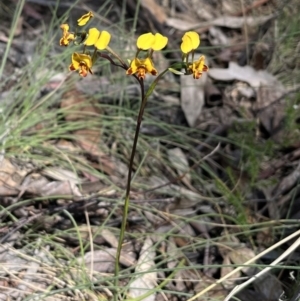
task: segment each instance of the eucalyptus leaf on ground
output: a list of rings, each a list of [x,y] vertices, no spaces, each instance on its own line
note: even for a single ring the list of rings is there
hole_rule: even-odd
[[[240,66],[235,62],[229,62],[228,68],[210,68],[208,72],[209,76],[216,80],[225,81],[240,80],[248,83],[254,88],[258,88],[261,86],[273,86],[283,91],[285,90],[282,84],[278,81],[276,77],[272,75],[268,72],[264,70],[256,70],[250,66]]]
[[[129,295],[133,298],[139,297],[145,294],[151,290],[154,289],[157,284],[157,272],[151,270],[155,269],[155,264],[154,259],[156,255],[153,247],[153,243],[150,237],[147,237],[141,250],[140,256],[137,263],[135,270],[137,274],[136,278],[130,284]],[[148,301],[154,301],[156,293],[154,293],[142,299]]]
[[[205,99],[205,86],[207,79],[207,74],[203,73],[202,77],[196,81],[194,80],[192,76],[186,76],[184,75],[180,76],[181,84],[181,106],[186,118],[188,123],[190,127],[194,127],[200,114],[201,114]]]
[[[184,182],[190,185],[191,177],[190,173],[188,173],[189,167],[188,161],[183,151],[179,148],[168,149],[168,156],[171,163],[176,170],[179,177],[180,176],[184,174],[186,174],[185,175],[182,180]]]

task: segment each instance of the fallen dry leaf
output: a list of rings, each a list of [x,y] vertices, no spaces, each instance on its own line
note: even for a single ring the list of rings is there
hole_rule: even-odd
[[[229,266],[232,264],[238,265],[242,265],[246,262],[253,258],[255,254],[251,249],[247,248],[243,247],[245,248],[240,248],[234,249],[226,254],[223,258],[223,266],[221,269],[221,277],[223,277],[234,270],[237,266]],[[227,289],[232,288],[235,284],[236,280],[238,280],[241,275],[241,271],[249,276],[250,272],[253,268],[245,266],[240,270],[230,276],[227,280],[223,282],[223,284]]]
[[[256,255],[254,251],[249,248],[243,247],[245,248],[240,248],[233,250],[232,251],[228,253],[228,258],[229,256],[231,262],[237,265],[241,265],[253,258]],[[253,268],[250,267],[244,266],[241,271],[246,274],[249,275],[249,271]]]
[[[142,0],[141,3],[142,6],[149,11],[158,22],[162,24],[166,22],[167,17],[162,7],[161,6],[157,4],[155,0]]]
[[[46,176],[52,179],[60,181],[69,181],[73,183],[74,184],[78,184],[82,183],[82,181],[78,176],[76,173],[64,168],[60,167],[47,167],[41,171],[41,174]]]
[[[69,181],[50,181],[44,177],[43,177],[38,174],[31,174],[28,179],[28,183],[24,188],[25,191],[31,194],[39,196],[50,196],[65,195],[69,196],[71,195],[78,196],[82,196],[78,188],[73,182]]]
[[[245,26],[245,25],[251,27],[255,27],[265,23],[274,17],[274,15],[270,15],[268,16],[260,16],[256,17],[250,16],[244,17],[243,15],[242,17],[224,16],[217,18],[211,21],[212,25],[224,27],[233,28],[241,28]]]
[[[209,290],[206,294],[201,297],[201,299],[198,298],[197,300],[224,300],[228,292],[224,287],[222,284],[217,284],[213,289]],[[201,275],[201,279],[197,279],[199,280],[195,287],[194,292],[198,293],[204,290],[208,287],[213,284],[216,284],[216,280],[213,278],[209,277],[205,275]]]
[[[256,281],[254,282],[254,286],[256,291],[263,295],[265,300],[280,300],[280,296],[282,295],[283,289],[281,281],[277,280],[279,279],[273,275],[269,272],[269,273],[260,278]]]
[[[173,237],[170,237],[168,241],[167,242],[167,251],[166,256],[170,257],[167,263],[168,268],[171,269],[175,268],[178,264],[178,260],[177,260],[179,252],[179,251],[176,245]]]
[[[288,175],[281,179],[280,183],[276,186],[272,192],[272,198],[277,198],[288,191],[290,191],[290,189],[298,183],[300,176],[300,162],[295,169],[289,174]]]
[[[96,129],[84,129],[80,130],[74,131],[74,135],[76,139],[77,144],[84,150],[91,154],[92,155],[97,157],[101,157],[104,153],[99,150],[100,138],[100,134],[101,136],[100,130]]]
[[[65,119],[70,122],[75,121],[81,120],[85,120],[88,118],[101,118],[101,112],[96,103],[96,99],[88,100],[85,94],[81,92],[76,89],[72,89],[65,93],[63,95],[60,107],[64,109]],[[98,146],[100,143],[101,129],[97,128],[97,129],[86,128],[75,131],[74,134],[81,147],[87,151],[93,153],[93,151],[98,151]]]
[[[96,100],[92,98],[92,100],[85,95],[81,92],[76,89],[72,89],[65,93],[64,93],[62,97],[61,106],[64,110],[65,120],[70,121],[86,119],[88,114],[91,116],[100,118],[101,111],[96,105]]]
[[[253,17],[252,16],[242,17],[224,16],[204,22],[193,22],[183,21],[177,18],[167,18],[165,23],[169,26],[182,31],[194,30],[198,31],[202,29],[206,29],[212,26],[216,26],[232,28],[241,28],[245,26],[254,27],[263,24],[268,21],[274,17],[274,15],[265,16]]]
[[[7,268],[10,272],[16,272],[21,270],[26,267],[27,263],[29,262],[22,257],[23,253],[24,252],[16,251],[16,253],[13,247],[14,245],[17,240],[21,240],[22,238],[19,232],[18,232],[11,234],[7,242],[4,243],[0,245],[0,273],[5,273]]]
[[[208,72],[209,76],[216,80],[225,81],[240,80],[248,83],[254,88],[258,88],[261,86],[272,86],[284,90],[284,88],[280,82],[272,75],[266,71],[262,70],[257,71],[253,67],[249,66],[240,66],[235,62],[229,62],[229,65],[227,69],[221,68],[210,68]]]
[[[12,164],[12,163],[9,159],[3,158],[0,162],[0,195],[3,196],[10,196],[17,195],[21,189],[21,183],[23,182],[24,178],[30,171],[30,169],[24,166],[19,165],[16,163],[17,164]]]
[[[230,267],[231,263],[229,256],[227,254],[223,259],[221,270],[221,278],[222,278],[234,270],[235,267],[231,266]],[[230,289],[234,287],[236,281],[241,275],[241,271],[237,271],[237,272],[233,274],[222,283],[223,284],[225,288]]]
[[[205,30],[206,31],[209,25],[209,22],[203,22],[199,23],[195,21],[193,22],[184,20],[177,18],[167,18],[166,20],[166,24],[171,27],[182,31],[188,31],[196,28],[197,26],[197,32],[201,32],[202,31],[198,29],[204,28]]]
[[[193,76],[187,76],[183,75],[180,77],[181,83],[181,106],[190,127],[194,127],[204,105],[205,97],[204,99],[205,94],[204,90],[207,79],[207,74],[203,73],[202,77],[198,80],[193,79]]]
[[[116,253],[116,249],[114,248],[107,248],[100,250],[96,250],[92,252],[87,252],[84,256],[84,261],[88,269],[89,268],[90,269],[92,265],[94,271],[101,272],[113,272],[114,270],[115,261]],[[127,267],[129,267],[135,264],[136,263],[136,259],[131,255],[124,252],[121,253],[120,262],[121,264]],[[82,258],[78,258],[79,263],[83,262],[82,261]],[[92,260],[93,260],[93,264],[91,265]]]
[[[115,248],[117,248],[118,244],[118,240],[114,234],[113,232],[108,229],[103,228],[100,233],[101,235],[107,243],[111,246]]]
[[[210,34],[209,39],[211,44],[214,45],[229,45],[229,40],[227,36],[225,34],[222,29],[215,27],[217,26],[213,26],[209,28],[209,32]]]
[[[282,97],[288,92],[288,87],[286,90],[280,83],[274,87],[274,85],[264,86],[259,87],[256,92],[256,101],[253,105],[253,111],[256,112],[261,126],[267,131],[274,141],[280,141],[286,133],[285,128],[286,109],[287,103],[285,98]]]
[[[153,248],[153,243],[150,237],[147,237],[141,250],[141,253],[136,266],[135,271],[138,275],[135,280],[130,283],[130,287],[129,294],[132,298],[136,298],[141,296],[148,292],[148,291],[153,289],[156,285],[157,277],[157,272],[151,270],[155,269],[155,264],[154,260],[155,256],[155,251]],[[148,301],[154,301],[156,293],[154,293],[147,297],[142,299]]]
[[[176,170],[179,177],[180,176],[183,174],[186,173],[185,176],[181,180],[189,186],[191,182],[191,177],[190,173],[187,173],[189,166],[188,161],[185,154],[182,150],[182,149],[177,147],[177,148],[170,149],[167,151],[168,157],[170,162]]]
[[[183,200],[186,200],[186,204],[182,203],[180,204],[180,208],[177,209],[189,208],[196,204],[199,204],[202,200],[201,201],[201,197],[202,196],[197,193],[178,185],[173,184],[157,188],[159,186],[164,185],[169,182],[166,178],[162,178],[155,176],[153,176],[148,179],[148,184],[150,183],[152,188],[155,188],[158,192],[172,196],[184,196]]]
[[[101,138],[101,128],[86,128],[72,132],[76,140],[76,144],[83,150],[95,158],[99,162],[93,164],[93,167],[105,172],[110,175],[127,175],[127,168],[125,164],[100,150]],[[65,109],[65,119],[69,122],[81,120],[85,120],[89,116],[92,118],[101,118],[101,110],[97,106],[97,101],[94,99],[88,101],[86,95],[75,88],[65,93],[60,106]],[[93,182],[98,180],[96,177],[84,171],[86,178]]]

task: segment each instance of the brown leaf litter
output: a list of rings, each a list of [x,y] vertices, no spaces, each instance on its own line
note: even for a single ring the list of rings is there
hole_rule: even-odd
[[[297,228],[299,216],[299,144],[296,130],[290,131],[286,129],[287,113],[290,108],[289,98],[298,88],[285,86],[270,70],[275,42],[272,32],[279,13],[289,8],[278,1],[258,0],[203,1],[191,0],[170,1],[146,0],[141,2],[136,32],[159,32],[169,37],[168,53],[159,55],[161,66],[168,66],[169,60],[181,60],[180,53],[170,51],[178,48],[184,30],[195,30],[201,34],[201,49],[208,58],[209,72],[197,82],[186,76],[176,77],[172,73],[162,80],[148,102],[135,164],[131,202],[126,230],[126,237],[121,256],[121,275],[119,293],[126,299],[140,296],[154,290],[145,300],[196,300],[225,298],[231,289],[257,273],[257,268],[246,266],[222,283],[216,283],[221,278]],[[122,193],[125,187],[131,132],[134,127],[134,116],[118,116],[125,103],[115,102],[117,98],[129,99],[126,109],[136,108],[139,92],[135,83],[130,81],[123,88],[116,79],[120,74],[111,69],[112,79],[102,73],[102,69],[97,67],[95,75],[86,81],[66,83],[67,91],[59,90],[59,96],[53,108],[63,113],[61,119],[67,125],[82,124],[61,138],[43,141],[43,148],[25,150],[40,155],[46,147],[63,156],[63,161],[49,160],[50,152],[44,156],[44,161],[26,158],[26,153],[17,154],[9,149],[0,149],[0,299],[21,300],[27,298],[42,298],[46,300],[110,300],[116,293],[111,284],[120,225],[123,213]],[[5,69],[5,76],[13,75],[0,94],[1,105],[18,80],[18,69],[30,61],[30,51],[21,52],[22,47],[29,49],[37,45],[30,44],[43,28],[38,21],[50,16],[42,2],[38,4],[27,3],[19,21],[8,63]],[[238,295],[242,300],[249,301],[256,299],[277,300],[290,280],[287,271],[275,269]],[[121,6],[116,2],[108,9],[106,18],[98,14],[97,19],[106,24],[116,24],[121,18]],[[110,115],[122,121],[122,129],[117,133],[106,132],[105,123],[99,123]],[[41,89],[44,94],[56,90],[58,82],[66,79],[66,69],[54,77]],[[9,32],[0,25],[1,54],[9,40]],[[136,1],[128,0],[126,4],[126,19],[136,14]],[[278,249],[260,259],[257,264],[269,264],[282,250]],[[295,251],[284,264],[298,265],[300,255]],[[174,270],[174,278],[160,289],[156,289]],[[41,122],[33,129],[51,131],[46,122]],[[96,12],[99,7],[83,1],[82,5]],[[195,296],[215,284],[202,298]],[[92,119],[98,121],[95,127],[85,126]],[[272,143],[274,148],[269,152],[261,149]],[[183,257],[185,261],[183,268],[176,270]],[[70,16],[76,21],[76,11]],[[28,128],[20,135],[28,135]],[[297,115],[297,105],[292,113]]]

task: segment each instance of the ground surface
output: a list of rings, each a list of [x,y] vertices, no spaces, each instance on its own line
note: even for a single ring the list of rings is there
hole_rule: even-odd
[[[76,3],[48,1],[15,1],[0,2],[0,78],[0,300],[137,300],[142,294],[149,293],[143,300],[224,300],[236,286],[244,283],[270,265],[276,266],[235,295],[241,300],[297,300],[299,294],[298,281],[300,255],[298,246],[300,210],[299,187],[300,163],[299,125],[300,39],[300,5],[298,1],[254,0],[103,1],[81,0]],[[94,74],[81,79],[77,73],[68,72],[71,54],[79,47],[59,47],[60,24],[67,22],[73,27],[78,18],[88,11],[93,11],[95,16],[92,25],[112,33],[111,46],[126,62],[134,57],[136,36],[149,31],[167,36],[169,41],[165,49],[154,54],[155,67],[160,71],[181,60],[180,43],[184,31],[195,30],[202,36],[198,54],[205,54],[209,71],[198,80],[169,72],[159,82],[147,103],[135,158],[128,219],[122,253],[118,288],[114,286],[114,265],[124,207],[124,199],[129,161],[140,102],[140,90],[136,80],[106,60],[100,58],[93,67]],[[148,88],[154,78],[148,74],[145,83]]]

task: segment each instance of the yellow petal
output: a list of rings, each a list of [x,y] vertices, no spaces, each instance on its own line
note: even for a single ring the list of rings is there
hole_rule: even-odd
[[[60,27],[64,32],[68,32],[69,30],[69,25],[67,24],[61,24]]]
[[[69,33],[67,37],[68,40],[71,41],[75,40],[75,35],[73,33]]]
[[[190,52],[191,50],[192,52],[192,48],[191,39],[186,35],[185,34],[182,38],[181,49],[182,52],[186,54]]]
[[[138,48],[143,50],[147,50],[151,48],[155,40],[155,38],[153,34],[151,33],[148,33],[140,35],[138,39],[137,40],[137,46]]]
[[[145,68],[147,71],[147,72],[151,73],[154,68],[152,60],[148,57],[147,58],[143,60],[143,65],[144,63]]]
[[[199,60],[195,62],[195,68],[199,70],[203,70],[204,65],[205,61],[205,57],[203,56],[204,55],[200,56]]]
[[[85,14],[77,20],[78,26],[82,26],[86,25],[89,20],[94,16],[92,12],[91,11]]]
[[[72,60],[71,58],[72,62],[72,65],[75,71],[76,70],[79,68],[79,64],[80,60],[79,53],[76,53],[76,52],[72,54]]]
[[[154,65],[152,61],[149,57],[147,57],[144,62],[147,72],[153,74],[151,75],[156,76],[158,72],[157,71],[154,67]]]
[[[90,55],[77,53],[76,52],[72,54],[72,64],[75,70],[77,70],[79,68],[80,64],[84,63],[88,68],[91,68],[92,64],[91,56]]]
[[[62,34],[62,38],[60,40],[60,46],[68,46],[71,41],[75,40],[75,38],[74,34],[69,32],[68,29],[69,31],[69,25],[67,24],[61,24],[60,27],[61,28],[63,32]]]
[[[126,72],[127,75],[137,74],[138,78],[141,79],[141,78],[144,79],[146,74],[146,73],[150,73],[153,75],[157,75],[158,72],[157,71],[154,67],[152,60],[148,57],[144,59],[140,59],[136,58],[131,62],[130,67]]]
[[[192,46],[194,50],[195,49],[199,47],[200,43],[200,38],[198,33],[193,31],[188,32],[186,33],[190,38],[192,42]]]
[[[153,45],[151,47],[152,49],[158,51],[156,50],[160,50],[162,49],[167,45],[168,39],[168,38],[164,36],[159,33],[156,33],[154,37],[155,39]]]
[[[75,40],[75,37],[73,33],[66,32],[60,40],[60,46],[68,46],[70,42]]]
[[[193,63],[189,68],[193,72],[193,76],[195,79],[199,79],[202,75],[202,73],[208,71],[208,68],[206,64],[205,66],[205,56],[200,56],[199,60],[194,62]]]
[[[83,61],[84,63],[88,68],[89,70],[92,66],[92,60],[90,55],[82,54],[80,54],[80,60],[81,64]]]
[[[95,42],[95,47],[100,50],[104,50],[108,45],[110,41],[111,37],[110,33],[106,31],[102,31],[100,34],[100,35],[96,43]]]
[[[136,58],[132,60],[130,64],[130,66],[128,70],[126,72],[127,75],[135,74],[137,72],[138,68],[139,67],[141,63],[139,59],[137,58]]]
[[[186,32],[182,38],[181,51],[186,54],[194,50],[199,46],[200,42],[199,34],[197,32],[189,31],[191,32]]]
[[[73,53],[72,56],[72,63],[69,67],[70,72],[71,71],[74,71],[79,70],[79,74],[84,77],[87,76],[88,72],[89,72],[92,74],[91,66],[92,68],[92,60],[90,55],[77,53]]]
[[[84,45],[90,46],[95,45],[95,44],[98,40],[99,39],[100,31],[96,28],[91,28],[89,29],[88,38],[85,40]]]

